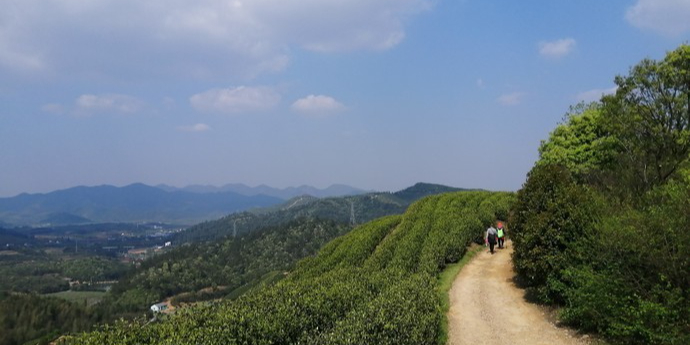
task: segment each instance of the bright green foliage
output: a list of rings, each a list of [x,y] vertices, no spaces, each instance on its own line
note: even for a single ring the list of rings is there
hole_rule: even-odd
[[[457,261],[474,238],[481,235],[487,225],[479,220],[479,208],[490,211],[489,205],[495,206],[493,221],[498,213],[508,212],[495,205],[509,206],[514,196],[508,193],[461,192],[426,198],[412,205],[404,215],[387,217],[363,225],[325,246],[316,257],[299,262],[296,270],[275,285],[251,292],[234,301],[219,303],[212,306],[191,308],[172,315],[162,322],[145,325],[138,323],[123,323],[72,339],[70,343],[89,344],[188,344],[435,344],[439,336],[442,311],[436,290],[437,276],[446,263]]]
[[[581,103],[569,110],[566,116],[566,122],[560,125],[551,133],[548,141],[542,141],[539,151],[540,157],[537,165],[562,165],[577,177],[583,177],[609,164],[615,153],[613,149],[614,138],[606,135],[600,119],[601,115],[600,106],[596,103],[587,104]]]
[[[664,60],[658,61],[645,59],[631,69],[628,76],[619,76],[615,79],[618,89],[615,95],[607,96],[602,99],[604,115],[602,119],[608,135],[615,136],[617,141],[616,149],[621,153],[617,160],[616,173],[623,174],[625,185],[639,195],[668,180],[687,159],[690,152],[690,45],[682,45],[674,51],[668,53]]]
[[[519,193],[511,224],[515,251],[514,262],[519,278],[544,300],[561,304],[563,320],[587,331],[598,333],[614,344],[690,344],[690,135],[690,46],[682,45],[661,61],[645,60],[632,68],[628,76],[615,78],[618,89],[615,95],[603,97],[601,105],[570,118],[568,124],[559,127],[541,149],[541,159],[529,174],[528,180]],[[571,156],[563,152],[574,152],[584,154]]]

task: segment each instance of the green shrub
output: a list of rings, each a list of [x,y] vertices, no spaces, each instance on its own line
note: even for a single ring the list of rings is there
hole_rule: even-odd
[[[594,224],[597,220],[600,209],[596,201],[596,195],[585,187],[577,185],[569,171],[558,165],[539,165],[531,171],[523,188],[518,192],[516,205],[511,218],[511,236],[514,248],[513,260],[519,280],[536,293],[538,298],[544,302],[563,301],[563,291],[561,271],[576,263],[579,253],[577,243],[591,235]]]

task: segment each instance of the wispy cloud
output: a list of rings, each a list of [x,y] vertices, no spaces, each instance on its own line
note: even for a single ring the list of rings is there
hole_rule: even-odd
[[[648,30],[667,36],[676,36],[690,31],[690,1],[684,0],[638,0],[636,4],[629,8],[626,12],[625,18],[630,24],[641,29]]]
[[[75,111],[79,113],[90,114],[102,112],[112,112],[126,114],[131,114],[137,112],[142,108],[143,104],[139,99],[131,96],[119,94],[105,94],[99,95],[89,94],[85,94],[78,97],[75,103]]]
[[[326,115],[346,109],[344,105],[333,98],[329,96],[319,95],[309,95],[300,99],[299,99],[292,104],[291,108],[295,111],[308,115]]]
[[[520,104],[523,100],[526,94],[523,92],[514,92],[512,93],[504,94],[500,96],[497,100],[497,102],[505,106],[514,106]]]
[[[600,100],[602,96],[615,93],[617,89],[617,86],[606,89],[594,89],[579,93],[576,97],[578,101],[583,101],[588,103]]]
[[[178,129],[179,131],[188,132],[203,132],[211,130],[211,127],[206,124],[202,123],[198,123],[190,126],[179,126]]]
[[[576,45],[576,41],[571,38],[566,38],[564,39],[560,39],[553,41],[543,41],[538,43],[539,53],[542,56],[547,58],[556,59],[564,57],[571,53],[574,49]]]
[[[90,116],[98,114],[112,114],[125,115],[139,113],[144,109],[146,103],[135,97],[122,94],[83,94],[77,98],[71,107],[66,107],[61,104],[53,103],[42,106],[41,109],[45,112],[57,114],[69,114],[75,116]]]
[[[171,72],[206,78],[233,76],[252,77],[262,73],[282,71],[289,62],[291,46],[319,52],[343,52],[363,50],[386,50],[398,44],[405,38],[405,23],[408,18],[432,8],[434,0],[357,1],[315,0],[295,1],[273,0],[252,1],[234,0],[178,1],[160,0],[134,1],[93,0],[87,1],[61,0],[48,1],[24,0],[14,1],[0,12],[0,67],[9,71],[50,69],[52,73],[96,73],[113,77],[124,75],[165,75]],[[204,54],[189,54],[189,46]],[[140,62],[131,65],[131,59]]]
[[[196,109],[203,112],[210,112],[232,114],[261,111],[269,110],[274,107],[281,101],[281,95],[269,87],[249,87],[241,86],[235,88],[213,89],[191,96],[190,101],[191,105]]]
[[[24,48],[17,44],[11,44],[4,39],[1,29],[0,31],[0,67],[5,67],[9,70],[13,71],[28,72],[39,72],[46,69],[46,64],[36,51],[26,51]]]

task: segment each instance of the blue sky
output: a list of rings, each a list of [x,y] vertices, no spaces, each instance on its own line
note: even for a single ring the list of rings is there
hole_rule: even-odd
[[[644,58],[658,59],[690,38],[690,0],[530,1],[431,0],[148,0],[5,0],[0,15],[0,196],[12,196],[22,192],[45,192],[80,185],[147,183],[176,185],[241,183],[284,187],[308,184],[323,188],[338,182],[366,189],[396,191],[420,181],[494,190],[518,190],[538,156],[537,148],[572,105],[613,91],[613,79]]]

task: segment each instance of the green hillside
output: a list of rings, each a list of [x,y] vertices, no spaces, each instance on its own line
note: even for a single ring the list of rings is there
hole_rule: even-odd
[[[459,192],[428,197],[415,203],[401,216],[390,216],[367,223],[332,241],[320,250],[317,256],[301,261],[295,270],[277,284],[251,292],[236,300],[181,310],[156,324],[122,323],[71,339],[69,343],[90,344],[188,343],[205,344],[423,344],[435,344],[441,335],[442,314],[439,297],[436,292],[437,276],[447,263],[459,261],[471,242],[481,235],[486,226],[495,219],[506,217],[515,196],[509,193]]]
[[[143,262],[139,268],[115,285],[102,308],[111,307],[109,313],[124,311],[145,311],[152,304],[166,298],[182,293],[188,293],[173,301],[195,301],[222,297],[243,291],[261,282],[266,274],[290,270],[299,259],[315,254],[325,243],[351,230],[349,226],[331,221],[308,218],[302,218],[277,226],[270,227],[236,238],[228,238],[214,242],[202,243],[195,243],[177,248]],[[198,291],[211,287],[217,287],[213,293],[203,293]],[[130,298],[133,293],[144,296],[143,300]]]
[[[332,220],[340,223],[353,224],[361,224],[385,216],[403,213],[411,203],[423,197],[430,195],[464,190],[441,185],[424,183],[418,183],[413,186],[394,193],[372,193],[352,196],[325,198],[321,199],[308,196],[294,198],[280,205],[248,212],[244,212],[233,214],[214,221],[210,221],[199,224],[177,235],[174,241],[179,242],[210,241],[227,236],[236,236],[263,228],[280,225],[293,220],[306,217]]]

